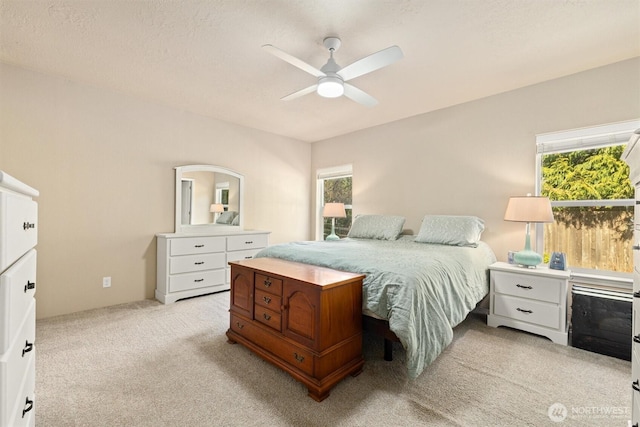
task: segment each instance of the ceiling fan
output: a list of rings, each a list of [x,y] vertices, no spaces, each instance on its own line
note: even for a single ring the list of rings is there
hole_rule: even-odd
[[[277,57],[316,77],[317,83],[281,98],[283,100],[291,100],[316,91],[321,96],[329,98],[335,98],[343,95],[365,106],[372,107],[378,104],[377,100],[368,94],[347,82],[355,78],[387,66],[403,58],[402,50],[397,46],[392,46],[360,59],[345,67],[341,67],[335,62],[333,55],[341,45],[341,40],[336,37],[328,37],[323,40],[323,44],[329,51],[330,56],[326,64],[319,69],[269,44],[261,46],[266,50]]]

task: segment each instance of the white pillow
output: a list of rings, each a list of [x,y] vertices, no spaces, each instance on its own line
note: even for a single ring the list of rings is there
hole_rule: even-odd
[[[414,242],[443,244],[448,245],[477,247],[479,241],[484,228],[484,221],[478,217],[472,216],[432,215],[427,215],[424,218],[419,232]]]
[[[354,219],[347,237],[354,238],[389,240],[396,240],[401,233],[405,222],[405,218],[401,216],[377,215],[357,215]]]
[[[216,221],[217,224],[231,224],[232,221],[236,215],[236,211],[225,211],[227,212],[222,212]]]

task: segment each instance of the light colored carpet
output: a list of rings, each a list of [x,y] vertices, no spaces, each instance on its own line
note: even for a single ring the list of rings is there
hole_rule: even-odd
[[[336,386],[325,401],[318,403],[308,397],[304,386],[241,346],[227,343],[225,333],[229,323],[229,292],[225,292],[165,305],[149,300],[37,321],[36,426],[365,426],[570,426],[626,426],[630,417],[631,395],[631,363],[574,348],[557,345],[543,338],[513,330],[487,327],[482,316],[473,314],[455,329],[454,342],[417,380],[409,380],[405,374],[403,349],[398,345],[394,348],[394,362],[382,361],[382,341],[377,337],[365,333],[364,346],[365,366],[361,375],[347,378]],[[552,421],[548,413],[553,404],[555,408],[566,408],[566,418],[558,423]],[[551,414],[561,420],[562,411]]]

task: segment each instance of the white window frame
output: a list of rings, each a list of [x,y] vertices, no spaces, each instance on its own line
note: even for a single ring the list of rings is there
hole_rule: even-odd
[[[346,164],[327,168],[321,168],[316,171],[317,186],[316,187],[316,223],[315,240],[323,240],[323,220],[322,211],[324,204],[324,179],[335,179],[349,177],[353,177],[353,168],[351,164]],[[345,208],[352,209],[352,205],[345,205]]]
[[[619,145],[627,143],[635,130],[640,128],[640,119],[620,122],[597,126],[536,135],[536,174],[535,189],[536,195],[541,195],[542,173],[542,158],[543,154],[557,153]],[[602,280],[619,283],[621,278],[625,283],[631,274],[582,268],[570,267],[574,276],[584,276],[584,279],[597,277],[597,280]],[[552,207],[590,206],[634,206],[634,199],[617,199],[619,200],[559,201],[551,201]],[[543,227],[536,227],[536,247],[540,253],[544,245],[544,232]]]

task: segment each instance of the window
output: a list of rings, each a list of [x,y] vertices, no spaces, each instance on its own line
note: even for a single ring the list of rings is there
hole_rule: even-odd
[[[631,274],[633,267],[632,241],[633,236],[634,190],[628,178],[629,172],[628,166],[620,158],[633,131],[640,126],[640,120],[537,136],[537,193],[550,198],[555,221],[537,229],[537,247],[544,247],[543,254],[546,262],[551,252],[564,252],[567,256],[567,263],[572,270],[592,271],[597,270]]]
[[[316,238],[323,241],[331,232],[331,218],[322,218],[322,209],[325,203],[345,203],[346,218],[335,218],[335,232],[340,237],[346,237],[351,226],[352,220],[352,165],[344,165],[336,167],[318,170],[317,177],[317,217]]]

